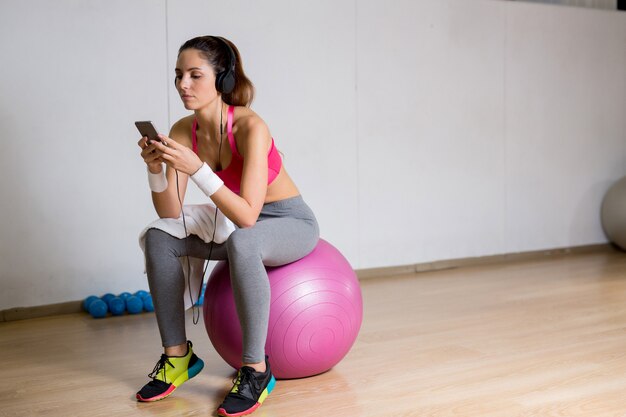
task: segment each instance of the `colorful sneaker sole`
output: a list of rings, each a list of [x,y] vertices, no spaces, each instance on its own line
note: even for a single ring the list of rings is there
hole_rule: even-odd
[[[227,417],[237,417],[247,415],[253,413],[256,409],[260,407],[267,397],[273,390],[275,386],[276,382],[273,374],[267,386],[263,391],[260,396],[256,404],[248,409],[237,413],[228,413],[225,409],[221,408],[218,409],[218,416]]]
[[[177,387],[180,387],[183,383],[199,374],[204,367],[204,363],[199,357],[194,365],[190,367],[187,371],[181,374],[170,386],[168,390],[158,395],[148,398],[144,398],[137,394],[136,397],[140,402],[152,402],[161,400],[169,396],[175,391]]]
[[[171,384],[168,390],[158,395],[152,397],[146,398],[141,397],[139,393],[136,395],[136,399],[141,402],[153,402],[161,400],[173,393],[176,388],[175,384]]]

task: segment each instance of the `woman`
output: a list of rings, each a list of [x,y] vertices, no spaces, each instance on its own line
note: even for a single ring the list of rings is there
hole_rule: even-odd
[[[318,242],[319,230],[315,217],[282,164],[282,159],[264,121],[249,108],[254,92],[252,84],[244,74],[238,50],[229,40],[205,35],[185,42],[178,51],[175,85],[185,107],[194,113],[173,124],[169,137],[159,134],[159,141],[149,141],[144,136],[138,143],[147,168],[154,206],[160,218],[179,218],[189,177],[208,196],[222,213],[237,226],[223,244],[208,244],[195,235],[180,240],[158,229],[149,229],[145,237],[146,268],[164,352],[150,376],[152,380],[137,393],[138,401],[154,401],[167,397],[178,386],[201,371],[203,363],[193,352],[191,342],[186,339],[183,300],[185,289],[184,274],[178,257],[189,256],[206,259],[228,259],[232,285],[243,336],[243,358],[234,385],[218,409],[218,414],[224,416],[243,415],[254,411],[271,391],[275,382],[264,349],[269,317],[270,289],[265,266],[278,266],[298,260],[312,251]]]

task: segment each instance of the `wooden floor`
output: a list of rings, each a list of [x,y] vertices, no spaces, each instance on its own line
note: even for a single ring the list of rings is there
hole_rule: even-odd
[[[343,361],[328,373],[301,380],[279,381],[273,394],[253,416],[538,416],[626,416],[626,255],[615,251],[591,254],[566,255],[539,260],[465,268],[361,281],[364,298],[364,322],[357,342]],[[207,365],[202,373],[168,398],[153,404],[136,403],[134,393],[143,385],[160,354],[159,341],[154,315],[147,314],[95,320],[84,313],[0,324],[0,416],[211,416],[231,384],[233,373],[212,348],[202,324],[188,326],[188,334]]]

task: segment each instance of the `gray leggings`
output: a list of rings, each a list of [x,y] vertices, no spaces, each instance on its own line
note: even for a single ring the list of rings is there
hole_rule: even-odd
[[[269,318],[270,296],[269,280],[264,266],[279,266],[298,260],[312,251],[318,242],[319,230],[315,215],[300,196],[264,205],[256,224],[249,228],[237,228],[223,244],[213,244],[211,260],[229,260],[231,283],[243,336],[243,363],[255,363],[264,361],[264,350]],[[209,259],[210,243],[206,243],[194,234],[182,240],[157,229],[151,229],[146,233],[145,242],[146,269],[163,347],[179,345],[186,342],[184,305],[185,287],[184,273],[178,258],[184,256]]]

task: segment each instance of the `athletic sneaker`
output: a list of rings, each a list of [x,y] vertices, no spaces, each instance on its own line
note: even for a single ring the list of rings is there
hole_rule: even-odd
[[[265,372],[256,372],[252,367],[244,366],[239,370],[232,389],[227,395],[218,410],[218,415],[228,417],[241,416],[249,414],[256,410],[262,404],[265,399],[272,391],[275,385],[276,381],[271,372],[267,356],[265,360],[267,368]]]
[[[168,356],[163,353],[152,371],[148,376],[153,379],[141,389],[136,395],[137,400],[143,402],[150,402],[160,400],[168,396],[178,387],[188,380],[196,376],[204,368],[204,362],[193,353],[191,340],[187,344],[188,350],[186,356]]]

